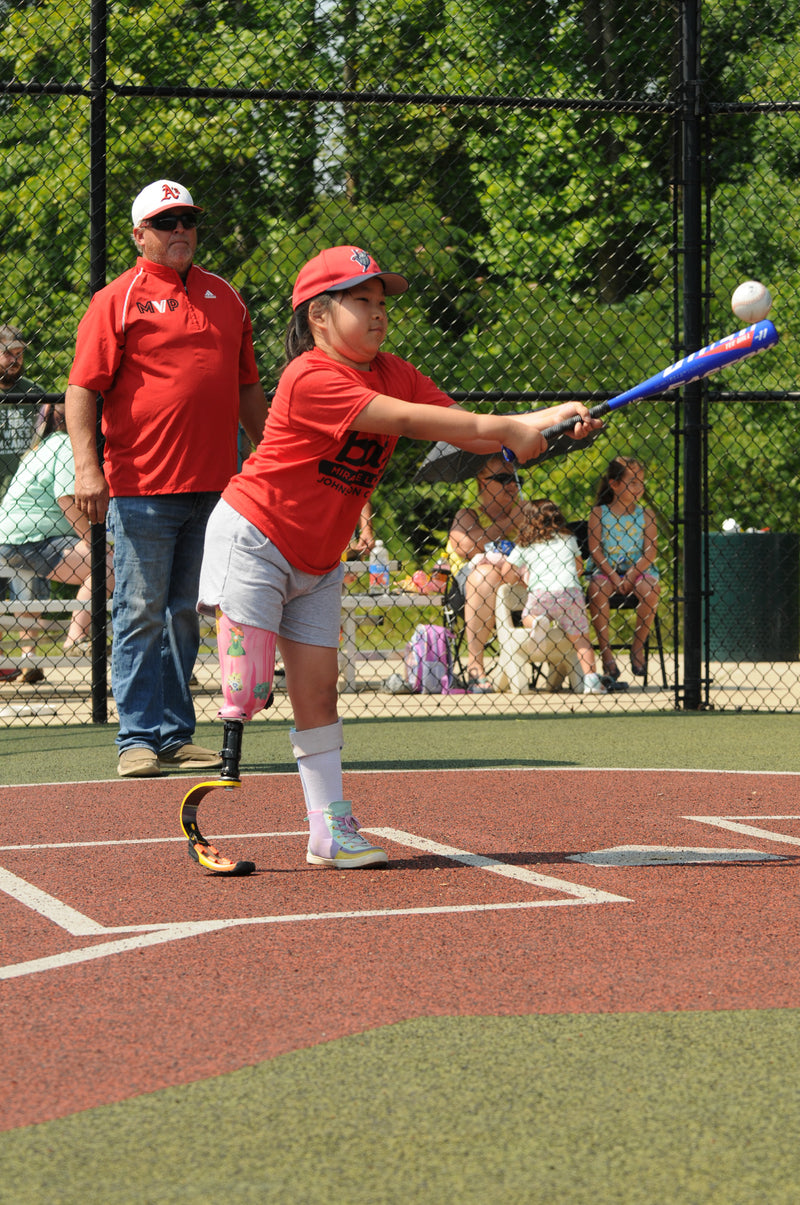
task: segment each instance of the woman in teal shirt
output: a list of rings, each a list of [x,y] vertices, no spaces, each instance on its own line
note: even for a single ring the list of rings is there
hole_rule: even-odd
[[[597,503],[591,512],[588,524],[588,539],[590,562],[586,565],[589,576],[587,596],[605,673],[615,679],[620,675],[610,646],[609,601],[614,594],[634,594],[637,599],[635,631],[631,648],[631,670],[634,675],[645,676],[645,647],[658,605],[660,592],[659,575],[655,563],[657,552],[657,526],[652,510],[639,504],[645,489],[642,465],[633,458],[617,457],[610,462],[598,489]]]
[[[88,604],[91,597],[90,524],[74,503],[74,465],[70,441],[65,429],[63,404],[46,403],[41,409],[37,430],[40,440],[22,459],[0,504],[0,570],[16,576],[21,573],[78,586],[77,600]],[[91,613],[88,606],[74,611],[63,651],[76,653],[88,647]],[[20,645],[23,658],[35,651],[35,617],[21,615]]]

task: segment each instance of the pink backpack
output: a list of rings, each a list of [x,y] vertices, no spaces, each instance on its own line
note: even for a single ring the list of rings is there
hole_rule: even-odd
[[[440,625],[418,624],[405,650],[405,675],[408,686],[416,693],[451,693],[453,682],[453,655],[452,651],[453,633]]]

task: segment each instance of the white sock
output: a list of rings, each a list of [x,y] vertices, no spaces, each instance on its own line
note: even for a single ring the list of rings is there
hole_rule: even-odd
[[[297,762],[308,812],[325,810],[330,803],[342,800],[343,794],[341,759],[340,750],[308,755]]]
[[[321,728],[301,731],[290,730],[290,735],[303,789],[307,811],[324,811],[330,803],[343,800],[341,757],[342,727],[339,721],[335,724]]]

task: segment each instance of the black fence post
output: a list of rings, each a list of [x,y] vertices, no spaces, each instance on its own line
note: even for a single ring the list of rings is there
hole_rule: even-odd
[[[684,349],[687,354],[703,346],[703,192],[701,142],[702,131],[700,61],[700,0],[684,0],[682,15],[682,42],[683,106],[682,129],[683,223],[683,309]],[[683,644],[683,705],[685,710],[697,710],[703,706],[702,637],[702,535],[704,523],[703,492],[704,382],[695,382],[685,387],[683,394]]]
[[[106,284],[106,224],[107,58],[107,0],[92,0],[90,22],[90,288],[92,295]],[[108,718],[107,662],[107,584],[105,523],[92,525],[91,532],[92,598],[91,603],[92,659],[92,723],[105,724]],[[101,401],[98,397],[98,447],[100,442],[100,423]]]

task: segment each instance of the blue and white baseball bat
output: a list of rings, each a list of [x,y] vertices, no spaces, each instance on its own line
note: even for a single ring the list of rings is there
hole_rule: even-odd
[[[656,395],[708,376],[719,370],[774,346],[779,341],[779,335],[771,320],[762,320],[684,357],[631,389],[593,407],[589,411],[590,417],[601,417],[632,402]],[[547,441],[573,430],[579,419],[571,417],[541,432]],[[507,461],[512,462],[517,458],[510,449],[504,448],[503,455]]]

